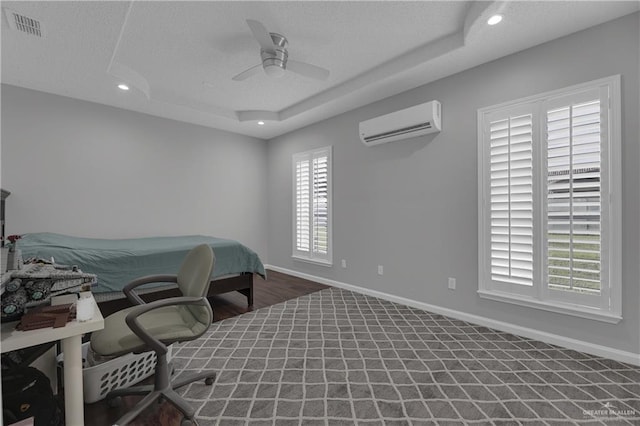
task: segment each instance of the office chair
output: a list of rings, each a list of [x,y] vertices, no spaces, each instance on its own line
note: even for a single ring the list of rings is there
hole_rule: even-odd
[[[104,329],[93,333],[91,337],[91,349],[100,356],[118,356],[133,352],[138,353],[150,350],[155,351],[157,359],[155,370],[154,385],[140,386],[113,390],[106,395],[107,403],[112,403],[115,398],[126,395],[146,395],[133,409],[121,417],[115,424],[125,426],[156,400],[165,399],[171,402],[184,416],[181,426],[194,424],[193,419],[195,411],[174,389],[205,378],[205,384],[211,385],[215,379],[215,372],[205,371],[190,375],[174,382],[170,381],[171,367],[167,361],[167,346],[175,342],[194,340],[201,336],[209,327],[213,319],[213,313],[206,296],[215,259],[214,253],[209,245],[203,244],[192,249],[187,255],[177,275],[154,275],[140,278],[127,284],[123,290],[127,298],[136,305],[117,312],[107,317],[104,322]],[[146,303],[133,290],[141,284],[154,283],[176,282],[183,296]]]

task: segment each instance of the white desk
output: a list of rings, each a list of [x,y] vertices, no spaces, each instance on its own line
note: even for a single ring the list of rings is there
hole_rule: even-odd
[[[65,412],[66,424],[72,426],[84,426],[83,378],[82,371],[82,334],[104,328],[104,320],[91,294],[94,305],[94,315],[91,320],[80,322],[73,320],[64,327],[22,331],[15,330],[16,322],[5,323],[1,325],[1,332],[0,349],[2,353],[50,342],[60,340],[64,357],[64,378]]]

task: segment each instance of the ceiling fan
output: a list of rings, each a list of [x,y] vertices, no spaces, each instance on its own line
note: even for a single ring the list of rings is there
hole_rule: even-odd
[[[254,20],[248,19],[246,21],[254,36],[261,48],[260,52],[262,63],[254,66],[234,76],[231,80],[238,81],[242,81],[258,73],[262,67],[267,75],[274,77],[279,77],[283,75],[288,71],[307,77],[320,80],[326,80],[330,72],[323,68],[310,64],[288,59],[287,40],[283,35],[268,32],[265,26],[261,22]]]

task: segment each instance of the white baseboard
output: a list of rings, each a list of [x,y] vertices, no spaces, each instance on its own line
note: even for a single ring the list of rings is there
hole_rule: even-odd
[[[265,265],[265,268],[334,287],[340,288],[405,305],[479,325],[552,344],[606,358],[635,365],[640,367],[640,354],[621,350],[537,330],[451,309],[412,300],[402,297],[341,282],[271,265]]]

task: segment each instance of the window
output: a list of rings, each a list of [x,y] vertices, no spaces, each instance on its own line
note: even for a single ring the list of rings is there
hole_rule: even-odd
[[[482,297],[615,323],[621,320],[621,243],[620,76],[615,76],[524,99],[478,110],[479,236],[479,293]]]
[[[331,146],[293,155],[293,180],[294,184],[293,205],[293,258],[310,261],[328,265],[332,265],[331,242]]]

